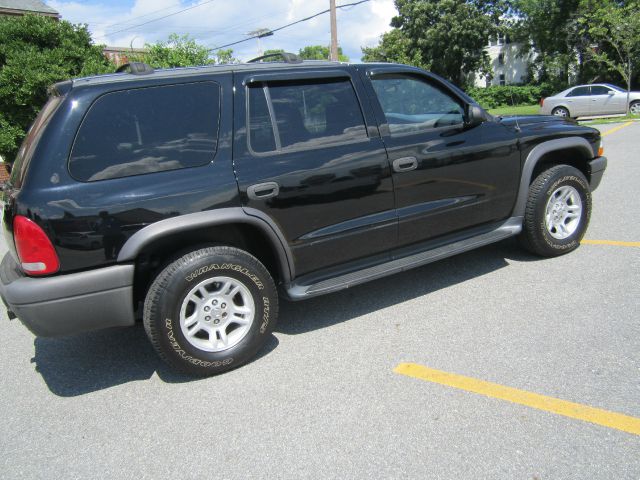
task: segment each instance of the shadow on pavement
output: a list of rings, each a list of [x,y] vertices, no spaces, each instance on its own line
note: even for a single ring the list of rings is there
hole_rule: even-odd
[[[330,326],[440,290],[495,271],[508,266],[508,259],[523,262],[544,260],[526,252],[512,238],[507,240],[414,269],[331,294],[299,302],[282,302],[279,320],[275,331],[288,335],[301,334]]]
[[[147,380],[155,373],[166,383],[181,383],[201,380],[201,379],[174,372],[158,356],[151,345],[141,324],[137,324],[132,328],[111,329],[60,338],[44,338],[36,337],[34,341],[35,355],[31,360],[52,393],[64,397],[73,397],[134,381]],[[277,347],[278,341],[273,334],[253,361],[266,355]]]
[[[336,293],[300,302],[281,302],[279,323],[275,331],[288,335],[301,334],[330,326],[472,279],[508,266],[507,259],[522,261],[541,260],[522,251],[513,240],[508,240],[412,270],[385,278]],[[194,381],[199,379],[173,372],[155,353],[141,324],[131,328],[105,330],[61,338],[35,338],[35,357],[31,360],[53,394],[64,397],[73,397],[134,381],[147,380],[155,373],[166,383],[180,383]],[[273,335],[253,361],[267,355],[277,347],[279,341]]]

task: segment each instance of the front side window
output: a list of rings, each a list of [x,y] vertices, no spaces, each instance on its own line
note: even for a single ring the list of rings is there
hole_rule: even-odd
[[[69,171],[74,178],[83,181],[95,181],[205,165],[213,160],[217,147],[220,100],[220,86],[213,82],[196,83],[126,90],[105,94],[91,106],[77,134],[69,161]]]
[[[459,100],[451,95],[443,89],[420,78],[402,75],[385,75],[372,78],[373,86],[385,116],[391,135],[419,132],[441,127],[462,124],[464,120],[464,109]]]
[[[591,89],[591,95],[608,95],[610,92],[613,93],[610,89],[604,86],[592,86]]]
[[[351,83],[348,79],[318,81],[275,82],[267,84],[252,85],[248,89],[249,123],[249,143],[253,151],[259,153],[277,150],[288,150],[304,148],[314,148],[333,144],[368,139],[363,115]]]

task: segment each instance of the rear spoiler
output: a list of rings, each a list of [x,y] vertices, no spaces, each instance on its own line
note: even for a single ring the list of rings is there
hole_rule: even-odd
[[[49,96],[64,96],[72,89],[73,83],[70,79],[65,81],[59,82],[52,85],[48,88],[47,92]]]

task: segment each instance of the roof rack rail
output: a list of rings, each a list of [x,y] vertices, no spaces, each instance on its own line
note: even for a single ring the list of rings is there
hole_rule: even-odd
[[[284,52],[276,52],[278,53],[273,53],[257,57],[250,60],[246,63],[256,63],[268,58],[280,57],[285,63],[289,63],[294,64],[302,63],[302,59],[297,55],[292,53]]]
[[[153,73],[154,69],[149,65],[145,63],[141,62],[133,62],[127,63],[122,65],[116,69],[116,73],[119,73],[127,71],[131,74],[136,75],[144,75]]]

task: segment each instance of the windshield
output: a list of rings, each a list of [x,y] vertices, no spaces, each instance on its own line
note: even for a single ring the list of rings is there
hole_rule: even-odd
[[[52,96],[48,101],[38,115],[36,119],[30,128],[16,156],[13,166],[10,181],[14,188],[20,188],[26,174],[32,155],[45,127],[62,101],[63,97],[57,96]]]

